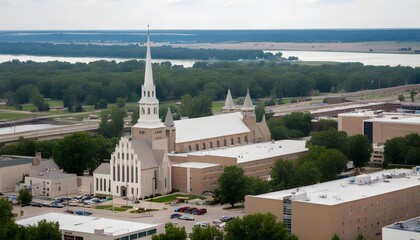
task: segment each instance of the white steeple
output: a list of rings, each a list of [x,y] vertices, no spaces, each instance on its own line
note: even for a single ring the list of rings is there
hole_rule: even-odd
[[[147,38],[147,42],[146,59],[145,68],[144,83],[141,89],[141,98],[139,102],[139,118],[137,126],[146,127],[162,127],[163,125],[159,118],[159,101],[156,97],[156,88],[154,84],[152,70],[150,43],[149,31],[148,29]]]
[[[230,87],[228,90],[227,96],[226,98],[224,107],[222,109],[223,112],[230,112],[235,110],[236,108],[233,101],[231,94]]]

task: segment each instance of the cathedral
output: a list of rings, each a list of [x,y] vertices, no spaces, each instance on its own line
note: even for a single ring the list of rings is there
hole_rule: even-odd
[[[156,97],[156,89],[153,78],[150,45],[150,37],[148,33],[147,38],[147,44],[144,82],[141,88],[141,98],[139,102],[139,120],[131,129],[131,137],[122,137],[111,156],[109,163],[102,163],[93,173],[93,189],[95,194],[108,194],[135,199],[157,194],[166,194],[172,190],[171,154],[184,153],[216,149],[223,149],[242,145],[271,141],[271,135],[265,120],[257,123],[253,104],[248,90],[242,107],[235,106],[229,89],[225,103],[221,114],[212,116],[174,121],[169,108],[164,122],[159,119],[159,101]]]

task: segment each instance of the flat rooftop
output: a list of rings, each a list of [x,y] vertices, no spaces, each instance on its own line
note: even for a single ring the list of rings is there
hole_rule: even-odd
[[[316,113],[320,113],[332,111],[342,110],[358,108],[365,108],[373,106],[381,105],[385,103],[386,102],[374,102],[370,103],[363,103],[347,105],[334,106],[320,109],[312,110],[309,112],[312,114]]]
[[[176,167],[189,168],[201,169],[211,167],[222,166],[219,164],[208,163],[198,162],[187,162],[183,163],[173,164],[172,167]]]
[[[232,147],[222,148],[211,150],[205,150],[187,153],[173,154],[175,156],[185,156],[189,155],[198,156],[215,156],[236,158],[238,163],[243,163],[256,160],[274,157],[280,157],[286,155],[304,152],[308,150],[306,147],[306,140],[279,140],[279,141],[250,144],[239,145]]]
[[[40,221],[44,219],[49,222],[58,222],[60,226],[60,231],[69,231],[93,234],[95,229],[104,229],[104,235],[117,237],[118,236],[140,231],[148,229],[159,226],[155,224],[147,224],[143,223],[119,220],[86,216],[72,215],[69,214],[55,213],[52,212],[17,221],[16,223],[23,226],[36,225]]]
[[[414,218],[404,221],[400,221],[393,224],[389,225],[383,228],[385,228],[406,231],[417,232],[419,235],[420,238],[420,216],[415,218]]]
[[[334,205],[346,202],[354,201],[370,197],[388,193],[404,189],[415,187],[420,187],[420,174],[407,169],[394,169],[392,170],[382,171],[370,174],[365,176],[369,176],[372,181],[370,184],[359,185],[355,183],[350,183],[357,177],[351,177],[328,182],[321,183],[303,187],[268,193],[255,196],[261,198],[282,200],[285,197],[294,194],[306,194],[306,199],[297,200],[296,201],[326,205]],[[383,175],[390,175],[406,174],[406,177],[392,178],[383,181]]]

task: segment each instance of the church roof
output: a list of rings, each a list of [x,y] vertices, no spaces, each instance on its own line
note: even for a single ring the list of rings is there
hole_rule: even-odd
[[[158,164],[151,146],[146,140],[135,140],[137,141],[132,141],[131,146],[134,151],[135,154],[137,154],[138,158],[141,162],[141,169],[145,169],[154,168],[158,167]]]
[[[254,110],[254,106],[251,99],[249,92],[249,88],[247,91],[247,94],[244,101],[244,106],[243,104],[242,110]]]
[[[232,110],[236,108],[235,106],[232,98],[230,89],[228,89],[227,97],[226,98],[224,107],[221,109],[226,110]]]
[[[176,143],[180,143],[201,140],[230,135],[236,134],[247,133],[251,131],[245,124],[242,120],[243,116],[239,111],[234,113],[229,113],[205,117],[189,119],[184,119],[175,121],[175,126],[177,130],[176,137]]]
[[[169,106],[168,109],[165,120],[164,125],[168,127],[173,127],[174,125],[173,117]]]
[[[96,169],[93,173],[96,174],[110,174],[110,163],[105,163],[105,162],[103,163],[97,168]]]

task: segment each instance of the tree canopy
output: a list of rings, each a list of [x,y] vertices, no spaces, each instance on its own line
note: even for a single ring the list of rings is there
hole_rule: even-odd
[[[237,166],[233,165],[234,166],[228,166],[224,167],[223,172],[219,177],[217,183],[218,181],[218,186],[215,192],[216,197],[219,199],[221,204],[228,203],[233,207],[235,203],[243,201],[247,190],[247,178],[244,173],[243,169]]]
[[[348,155],[349,159],[353,161],[355,167],[363,167],[370,159],[372,151],[373,151],[372,146],[367,137],[368,136],[358,134],[356,135],[350,136],[348,140]]]
[[[228,222],[224,228],[226,235],[224,239],[227,240],[295,240],[299,239],[296,236],[288,234],[287,230],[282,223],[277,221],[275,216],[270,213],[262,214],[261,212],[256,214],[252,214],[246,215],[242,218],[236,218]]]
[[[28,205],[32,200],[32,195],[30,191],[26,189],[20,189],[19,192],[17,199],[17,200],[21,202],[20,203],[24,205]]]
[[[186,240],[187,238],[187,234],[185,228],[186,227],[177,227],[171,224],[168,224],[166,227],[166,231],[167,232],[156,235],[154,235],[152,236],[152,240]]]
[[[416,165],[420,164],[420,135],[416,133],[412,133],[403,137],[397,137],[390,139],[385,142],[384,151],[385,164],[393,163],[394,164],[403,164]]]

